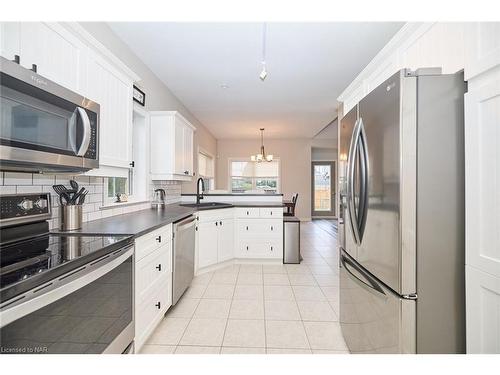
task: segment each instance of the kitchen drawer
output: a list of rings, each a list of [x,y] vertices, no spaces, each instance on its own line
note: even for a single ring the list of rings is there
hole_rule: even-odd
[[[250,241],[241,240],[239,243],[239,258],[282,258],[282,241],[277,240],[271,241]]]
[[[218,221],[226,219],[230,219],[234,217],[234,209],[232,208],[228,208],[224,209],[216,209],[212,210],[200,211],[197,213],[197,217],[199,222],[203,222]]]
[[[167,244],[162,246],[153,252],[146,256],[136,263],[135,270],[136,299],[139,303],[144,299],[150,289],[156,286],[159,279],[166,277],[171,274],[172,269],[171,260],[172,258],[171,245]]]
[[[172,223],[151,232],[140,237],[135,240],[135,256],[136,262],[140,260],[157,249],[166,244],[171,244],[172,238]]]
[[[260,212],[258,207],[250,207],[246,208],[242,207],[237,207],[236,210],[236,217],[239,218],[256,218],[260,217]]]
[[[256,235],[263,236],[267,238],[276,236],[281,237],[283,230],[283,221],[279,219],[258,219],[260,220],[253,219],[243,220],[239,219],[241,220],[237,220],[237,234],[241,237],[255,237]]]
[[[172,284],[171,273],[170,275],[160,279],[155,288],[153,288],[147,292],[144,301],[140,302],[136,301],[135,320],[135,339],[138,350],[143,345],[159,323],[170,306],[172,296],[171,292]]]
[[[262,207],[260,209],[260,217],[265,218],[283,218],[283,208],[281,207],[270,207],[266,208]]]

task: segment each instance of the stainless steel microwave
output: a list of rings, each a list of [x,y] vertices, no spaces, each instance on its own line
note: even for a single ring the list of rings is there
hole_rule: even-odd
[[[100,105],[47,79],[31,70],[25,68],[16,63],[0,56],[0,170],[43,172],[80,172],[99,167],[99,123]]]

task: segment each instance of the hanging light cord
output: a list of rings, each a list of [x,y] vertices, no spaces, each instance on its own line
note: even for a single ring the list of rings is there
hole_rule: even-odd
[[[267,27],[267,23],[263,23],[263,33],[262,54],[262,63],[264,67],[266,64],[266,41]]]

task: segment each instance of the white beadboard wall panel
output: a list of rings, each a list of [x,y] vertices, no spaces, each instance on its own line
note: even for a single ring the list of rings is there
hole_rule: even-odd
[[[85,187],[89,192],[83,207],[83,221],[85,222],[146,209],[150,207],[150,202],[141,203],[125,206],[119,206],[111,208],[102,209],[104,198],[103,196],[105,179],[102,177],[84,176],[84,175],[73,176],[65,174],[57,175],[4,172],[0,172],[0,194],[32,193],[47,192],[51,194],[52,206],[52,218],[49,222],[50,229],[59,227],[60,223],[59,200],[52,187],[55,184],[63,184],[69,187],[69,180],[74,179],[81,187]],[[181,186],[180,182],[174,181],[156,181],[150,184],[150,196],[145,199],[150,199],[153,195],[154,188],[163,188],[166,193],[166,200],[167,204],[180,202],[181,198]]]

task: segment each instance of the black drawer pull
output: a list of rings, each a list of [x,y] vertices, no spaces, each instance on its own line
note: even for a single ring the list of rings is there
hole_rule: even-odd
[[[249,250],[249,246],[246,246],[246,250],[248,251]]]
[[[273,251],[273,246],[271,246],[271,251]]]
[[[249,215],[249,211],[247,211],[247,217]]]
[[[195,227],[195,230],[198,231],[198,227]]]
[[[219,223],[222,227],[222,221],[221,221]]]
[[[271,217],[273,214],[272,210],[270,213]]]
[[[218,222],[215,222],[215,225],[218,226]]]
[[[161,271],[161,264],[158,264],[155,268],[159,271]]]
[[[157,241],[160,243],[161,243],[161,235],[157,237],[156,240]]]
[[[271,231],[273,231],[273,226],[271,226]]]
[[[247,225],[246,228],[247,232],[249,229]]]
[[[155,305],[159,310],[161,307],[161,303],[159,302],[156,304]]]

